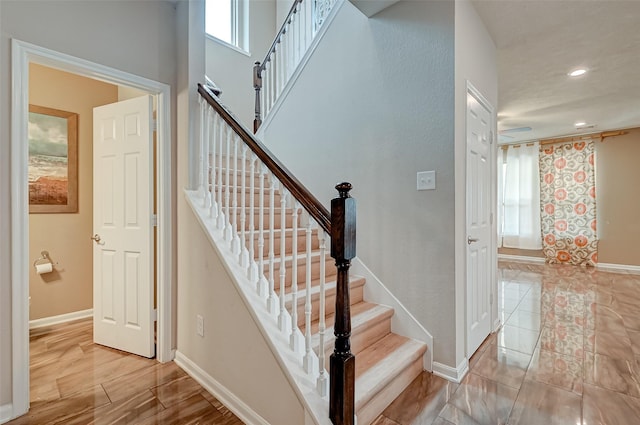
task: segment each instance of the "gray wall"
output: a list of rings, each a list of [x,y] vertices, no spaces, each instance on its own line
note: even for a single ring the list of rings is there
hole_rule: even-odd
[[[354,184],[353,195],[358,201],[358,255],[364,262],[434,336],[434,360],[450,365],[455,365],[454,249],[454,2],[407,2],[397,3],[369,20],[348,1],[339,12],[303,73],[265,133],[265,142],[274,152],[325,205],[335,196],[334,183],[345,180]],[[437,170],[437,187],[435,191],[416,192],[416,171]]]
[[[255,93],[253,86],[253,66],[256,61],[262,61],[272,43],[276,33],[276,0],[248,0],[250,28],[249,39],[249,52],[245,54],[230,48],[208,37],[206,43],[206,74],[223,90],[222,99],[226,106],[230,108],[249,129],[253,128]]]

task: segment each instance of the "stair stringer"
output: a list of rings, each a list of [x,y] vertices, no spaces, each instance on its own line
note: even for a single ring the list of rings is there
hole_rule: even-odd
[[[433,371],[433,337],[417,320],[370,269],[358,257],[352,260],[351,272],[355,275],[364,277],[367,283],[364,287],[364,299],[369,302],[388,306],[394,308],[394,313],[391,319],[391,331],[396,334],[422,342],[427,345],[427,349],[423,357],[423,366],[426,371]]]
[[[289,341],[278,328],[277,321],[267,310],[265,300],[255,292],[255,284],[251,282],[237,262],[229,247],[229,241],[224,240],[224,232],[216,228],[213,222],[207,219],[209,215],[209,209],[203,207],[201,194],[197,191],[185,190],[185,197],[188,204],[192,209],[207,238],[215,250],[224,266],[253,319],[299,400],[304,407],[305,413],[305,425],[333,425],[329,419],[329,412],[328,397],[320,397],[316,389],[316,382],[309,377],[302,368],[302,354],[293,352],[289,347]],[[315,365],[318,363],[317,356],[313,353]]]

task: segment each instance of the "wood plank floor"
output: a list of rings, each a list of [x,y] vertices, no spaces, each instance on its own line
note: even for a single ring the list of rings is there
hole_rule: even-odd
[[[75,424],[79,425],[106,424],[197,424],[242,425],[241,421],[230,411],[172,362],[164,364],[159,363],[154,359],[147,359],[102,346],[93,343],[91,318],[74,322],[32,330],[30,336],[31,406],[30,413],[7,423],[11,425],[38,424]]]

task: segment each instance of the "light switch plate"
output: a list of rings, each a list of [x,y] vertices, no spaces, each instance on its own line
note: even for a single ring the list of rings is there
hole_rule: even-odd
[[[434,190],[436,187],[436,171],[423,171],[417,173],[417,190]]]

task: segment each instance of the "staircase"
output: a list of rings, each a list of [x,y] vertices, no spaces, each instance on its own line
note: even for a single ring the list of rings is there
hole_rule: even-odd
[[[355,201],[348,194],[352,186],[345,182],[335,187],[341,196],[331,201],[331,214],[222,104],[210,88],[199,86],[201,109],[201,138],[199,150],[199,189],[187,194],[187,198],[218,252],[228,266],[258,325],[271,342],[274,353],[281,361],[308,414],[316,424],[352,425],[356,422],[361,425],[371,424],[381,413],[424,369],[427,347],[425,343],[394,332],[394,308],[364,297],[368,292],[399,307],[404,321],[409,315],[393,296],[382,297],[378,280],[368,283],[364,277],[349,273],[351,261],[355,256]],[[301,69],[320,37],[343,0],[295,0],[291,9],[263,62],[255,65],[253,82],[256,93],[254,132],[260,127],[269,112],[274,112],[283,92]],[[409,335],[425,335],[411,331],[417,323],[400,327]],[[377,284],[376,291],[364,291],[367,284]],[[380,1],[387,6],[395,1]]]
[[[330,356],[334,353],[334,346],[347,346],[355,357],[355,387],[353,401],[359,424],[370,424],[408,385],[423,369],[426,344],[392,332],[393,308],[366,300],[364,296],[365,277],[348,275],[349,258],[333,259],[328,254],[329,234],[336,235],[339,222],[279,163],[259,141],[244,128],[207,88],[200,86],[203,129],[200,163],[200,188],[188,194],[188,198],[201,223],[227,261],[240,272],[236,275],[237,284],[256,301],[251,307],[262,313],[266,333],[272,337],[274,345],[285,342],[281,354],[295,376],[303,376],[296,383],[306,397],[318,398],[308,404],[316,423],[328,423],[327,400],[329,385]],[[335,264],[347,263],[346,281],[342,283]],[[348,196],[349,186],[335,202],[352,202]],[[346,310],[349,326],[337,325],[336,318],[343,318]],[[336,314],[336,307],[347,300],[348,304]],[[341,284],[350,289],[341,295]],[[349,395],[338,395],[339,400],[349,399]],[[335,344],[336,338],[344,338],[340,344]],[[314,388],[309,392],[309,382]]]

